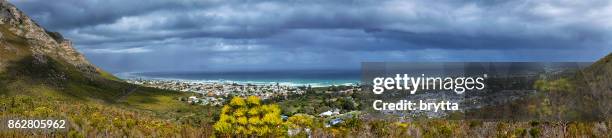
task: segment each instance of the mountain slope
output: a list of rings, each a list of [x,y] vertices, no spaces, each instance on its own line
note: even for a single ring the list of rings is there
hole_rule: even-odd
[[[91,64],[79,53],[72,46],[72,42],[62,37],[61,34],[48,31],[38,25],[22,12],[6,1],[2,0],[0,3],[0,41],[0,76],[1,80],[0,93],[9,93],[14,94],[18,93],[27,94],[27,90],[33,86],[38,86],[56,90],[63,92],[62,94],[80,98],[95,98],[105,100],[111,100],[115,97],[119,96],[125,91],[129,91],[133,86],[122,82]]]
[[[63,38],[61,34],[48,31],[38,25],[23,13],[5,0],[0,0],[0,96],[26,96],[44,98],[49,98],[60,101],[75,101],[79,103],[113,106],[131,110],[153,112],[157,116],[163,118],[179,117],[192,114],[188,112],[176,112],[181,110],[185,111],[194,109],[201,110],[199,106],[191,106],[178,100],[181,97],[191,96],[193,94],[142,87],[127,83],[96,67],[90,63],[72,47],[72,43],[68,40]]]
[[[597,61],[577,74],[577,79],[584,83],[580,84],[579,85],[583,94],[593,97],[592,101],[596,104],[593,106],[599,109],[603,116],[608,117],[612,116],[612,99],[612,53],[611,53]]]
[[[187,97],[193,94],[137,86],[123,81],[89,63],[83,56],[74,49],[71,42],[58,33],[48,31],[37,24],[13,5],[4,0],[0,0],[0,118],[14,117],[23,118],[50,118],[67,120],[69,127],[68,131],[53,130],[46,132],[14,129],[9,131],[0,129],[0,137],[80,137],[84,136],[93,137],[142,137],[146,136],[167,137],[175,137],[182,132],[195,132],[181,134],[182,136],[199,137],[209,137],[211,131],[205,126],[213,121],[211,113],[217,113],[216,109],[192,105],[179,101],[179,97]]]
[[[3,9],[0,13],[0,24],[2,25],[3,33],[13,33],[8,35],[8,39],[13,41],[3,42],[4,50],[6,52],[10,52],[15,49],[9,47],[28,47],[32,55],[36,56],[45,55],[54,57],[70,63],[75,66],[78,66],[85,70],[86,68],[93,69],[94,67],[80,54],[72,47],[71,41],[65,39],[58,33],[48,31],[41,27],[13,5],[4,0],[0,0],[0,8]],[[38,60],[44,60],[43,58]]]
[[[13,5],[4,0],[0,0],[0,96],[11,96],[22,95],[46,98],[51,98],[62,101],[75,101],[86,103],[125,107],[129,109],[151,111],[157,113],[162,117],[173,117],[180,116],[185,113],[175,113],[180,109],[187,110],[200,107],[191,107],[177,99],[193,94],[142,87],[125,82],[91,64],[79,53],[72,47],[72,43],[60,34],[46,30],[37,24]]]

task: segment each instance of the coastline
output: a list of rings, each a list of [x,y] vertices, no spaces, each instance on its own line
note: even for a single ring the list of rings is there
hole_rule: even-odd
[[[318,87],[341,86],[357,86],[360,84],[360,80],[356,77],[348,78],[350,77],[340,78],[324,78],[320,79],[314,78],[265,78],[245,77],[241,78],[231,77],[225,78],[220,75],[213,78],[207,77],[203,77],[199,79],[191,77],[189,78],[173,76],[169,75],[165,76],[148,75],[138,72],[126,72],[122,73],[115,73],[114,75],[122,79],[127,80],[149,80],[170,81],[174,81],[190,83],[213,84],[228,84],[251,85],[276,85],[298,87],[303,86]]]

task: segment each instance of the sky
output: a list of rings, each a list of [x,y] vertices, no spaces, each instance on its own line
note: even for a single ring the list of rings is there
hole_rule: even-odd
[[[612,1],[606,0],[450,0],[211,0],[52,0],[9,0],[41,25],[51,31],[59,32],[74,42],[75,47],[93,63],[102,68],[113,73],[130,72],[214,71],[293,70],[328,69],[339,70],[360,68],[361,62],[404,61],[484,61],[488,62],[509,61],[594,61],[612,52]]]

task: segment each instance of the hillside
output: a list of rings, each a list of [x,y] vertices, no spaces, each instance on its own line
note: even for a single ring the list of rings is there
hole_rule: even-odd
[[[610,53],[610,54],[600,59],[594,63],[590,66],[583,70],[583,76],[586,81],[590,83],[589,85],[592,86],[592,87],[594,91],[603,92],[608,92],[612,91],[612,53]]]
[[[101,98],[105,100],[110,100],[113,96],[117,96],[127,87],[125,83],[118,82],[116,78],[94,66],[90,63],[79,53],[73,47],[71,41],[63,38],[61,34],[48,31],[38,25],[22,12],[6,1],[2,0],[0,3],[0,8],[3,9],[0,13],[0,31],[2,34],[0,37],[0,76],[2,76],[3,89],[2,93],[10,93],[17,89],[25,89],[20,87],[32,85],[50,87],[48,88],[63,90],[65,94],[84,98],[84,96]],[[90,91],[91,95],[76,92],[82,90]],[[93,88],[104,88],[99,91]]]
[[[601,113],[609,118],[612,114],[612,97],[612,52],[606,56],[600,59],[594,63],[577,74],[577,80],[583,83],[577,84],[582,86],[580,90],[584,94],[588,94],[593,97],[592,101],[596,101],[596,105],[593,106],[600,108],[599,109]]]
[[[69,131],[49,132],[35,133],[25,130],[16,130],[12,131],[0,130],[0,137],[31,136],[121,136],[174,136],[182,131],[212,122],[211,113],[215,113],[214,109],[189,105],[176,99],[190,95],[191,94],[136,86],[123,81],[93,65],[74,49],[71,41],[64,38],[61,34],[49,31],[40,26],[13,5],[4,0],[0,0],[0,118],[11,117],[25,117],[66,119],[69,123]],[[210,135],[206,133],[193,133],[193,137]],[[200,114],[209,113],[205,116]],[[200,129],[207,127],[196,127]]]

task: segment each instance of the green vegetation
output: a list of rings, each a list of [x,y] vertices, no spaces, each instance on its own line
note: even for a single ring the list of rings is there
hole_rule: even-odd
[[[323,91],[328,90],[323,88],[319,88],[306,93],[302,95],[294,95],[290,96],[286,99],[280,99],[269,101],[272,102],[277,102],[281,107],[283,115],[293,115],[299,113],[307,114],[312,115],[317,115],[323,112],[335,109],[339,109],[343,112],[347,112],[355,110],[360,110],[360,105],[354,97],[358,94],[338,94],[324,93]]]
[[[544,93],[537,98],[543,99],[537,108],[533,109],[532,112],[536,112],[541,118],[546,118],[563,119],[562,117],[566,114],[568,106],[562,102],[567,101],[571,101],[573,97],[567,97],[570,95],[574,95],[575,91],[575,86],[569,80],[565,78],[561,78],[561,79],[549,81],[547,80],[537,80],[534,84],[534,88]]]
[[[581,95],[591,97],[587,99],[593,102],[587,106],[594,108],[596,108],[596,112],[601,112],[602,116],[599,118],[609,118],[612,114],[612,97],[612,53],[594,63],[590,66],[577,73],[576,76],[577,88]]]
[[[529,133],[531,137],[537,137],[535,138],[540,137],[541,133],[539,128],[533,128],[529,130]]]

